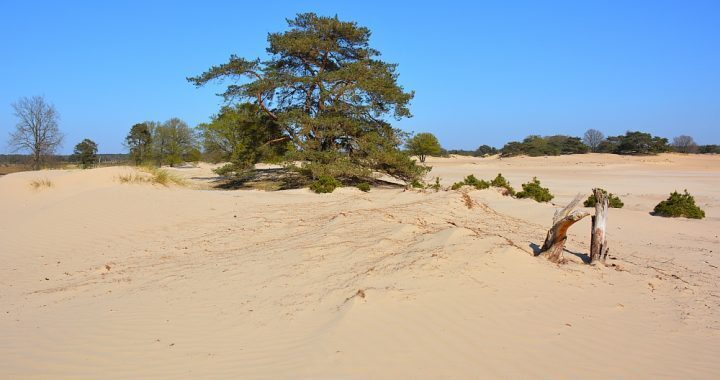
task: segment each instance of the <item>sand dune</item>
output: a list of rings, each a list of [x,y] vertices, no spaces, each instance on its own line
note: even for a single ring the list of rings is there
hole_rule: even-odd
[[[622,196],[627,208],[610,211],[611,267],[587,266],[577,257],[588,251],[590,225],[587,219],[570,230],[566,265],[557,266],[533,255],[533,245],[541,245],[555,206],[504,197],[494,190],[470,191],[471,209],[458,191],[422,192],[378,188],[366,194],[349,187],[321,196],[304,189],[275,192],[202,190],[202,183],[212,177],[208,167],[174,170],[198,185],[185,187],[119,183],[118,177],[135,169],[118,167],[87,170],[26,172],[0,177],[0,337],[0,378],[524,378],[681,378],[714,379],[720,377],[720,254],[720,157],[668,155],[641,158],[598,155],[543,158],[469,158],[429,159],[432,172],[446,186],[470,173],[485,179],[502,172],[517,188],[535,175],[554,192],[559,205],[597,185]],[[704,220],[668,219],[648,215],[654,205],[672,191],[686,188],[693,193],[708,215]],[[53,186],[33,189],[29,182],[47,178]]]

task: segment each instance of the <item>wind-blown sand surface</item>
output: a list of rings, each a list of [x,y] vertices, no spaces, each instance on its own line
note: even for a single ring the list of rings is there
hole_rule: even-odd
[[[469,191],[473,207],[468,209],[460,191],[422,192],[377,188],[366,194],[350,187],[322,196],[304,189],[275,192],[204,190],[143,184],[121,184],[117,177],[135,171],[129,168],[14,173],[0,179],[0,378],[313,378],[667,378],[720,379],[720,156],[621,157],[595,154],[548,158],[468,158],[428,159],[434,168],[428,178],[439,176],[447,186],[469,174],[489,179],[501,171],[517,189],[535,175],[555,194],[558,206],[598,185],[622,197],[627,207],[609,211],[609,240],[613,266],[587,266],[578,258],[589,251],[589,217],[571,229],[565,256],[570,262],[559,267],[533,255],[533,245],[542,245],[555,206],[503,197],[495,190]],[[648,212],[672,191],[688,189],[708,215],[704,220],[670,219],[651,216]],[[174,169],[194,182],[213,175],[206,166],[196,169]],[[48,178],[54,186],[32,189],[31,180]]]

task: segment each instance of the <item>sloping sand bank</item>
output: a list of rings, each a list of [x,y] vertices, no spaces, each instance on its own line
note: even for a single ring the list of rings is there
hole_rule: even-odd
[[[535,175],[556,194],[560,204],[596,185],[621,195],[627,206],[610,212],[611,267],[587,266],[579,258],[588,250],[590,225],[587,219],[570,229],[566,264],[559,267],[533,255],[533,246],[541,245],[554,211],[553,205],[503,197],[493,189],[469,192],[471,208],[456,190],[426,193],[388,189],[365,193],[349,188],[322,196],[303,189],[277,192],[202,190],[141,184],[120,184],[118,177],[135,169],[107,168],[79,171],[48,171],[10,174],[0,179],[0,378],[393,378],[669,378],[718,379],[720,367],[720,157],[666,155],[644,159],[589,154],[575,157],[494,159],[455,158],[430,160],[445,186],[471,173],[487,179],[501,172],[518,188]],[[650,216],[648,211],[674,189],[691,191],[709,216],[703,220],[668,219]],[[46,178],[53,186],[31,187],[30,182]]]

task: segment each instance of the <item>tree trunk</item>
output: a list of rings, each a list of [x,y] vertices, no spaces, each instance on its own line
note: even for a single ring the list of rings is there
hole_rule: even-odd
[[[572,225],[590,214],[584,211],[577,210],[569,214],[555,223],[551,229],[549,230],[543,246],[541,249],[541,254],[546,252],[546,257],[550,262],[559,263],[563,261],[562,255],[565,243],[567,239],[567,231],[571,225]]]
[[[604,262],[609,251],[607,240],[606,231],[609,200],[606,193],[599,189],[593,189],[593,193],[596,199],[595,210],[595,214],[592,218],[591,243],[590,252],[590,262],[601,260]]]

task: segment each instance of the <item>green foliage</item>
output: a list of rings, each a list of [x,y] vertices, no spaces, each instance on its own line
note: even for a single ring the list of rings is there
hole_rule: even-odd
[[[620,198],[611,193],[608,195],[607,191],[603,189],[599,189],[608,197],[609,205],[610,208],[622,208],[624,205]],[[584,207],[595,207],[597,200],[594,194],[591,194],[584,202]]]
[[[452,190],[456,190],[466,185],[468,186],[472,186],[479,190],[486,189],[490,187],[490,183],[484,180],[478,180],[473,174],[469,174],[463,181],[454,183],[451,187]]]
[[[421,181],[416,179],[417,180],[412,180],[410,184],[412,188],[421,189],[425,189],[426,186]]]
[[[332,177],[325,175],[321,176],[315,181],[310,184],[309,188],[316,193],[331,193],[338,187],[342,185],[339,181]]]
[[[486,145],[482,145],[478,147],[474,153],[474,156],[480,157],[490,155],[494,155],[498,153],[498,150],[494,147],[493,147]]]
[[[588,152],[589,148],[577,137],[572,137],[560,135],[542,137],[535,135],[527,136],[522,142],[508,142],[501,150],[502,157],[508,157],[520,155],[537,156],[552,156],[572,154],[583,154]]]
[[[73,156],[73,160],[78,162],[84,170],[85,169],[94,166],[98,162],[97,158],[97,154],[98,148],[96,143],[89,139],[85,139],[76,145],[74,149]]]
[[[668,199],[659,203],[654,209],[654,214],[659,216],[670,217],[683,217],[697,219],[701,219],[705,217],[705,212],[698,207],[695,203],[694,197],[685,190],[683,195],[676,191],[672,193]]]
[[[172,166],[186,162],[192,161],[197,155],[197,139],[193,130],[189,128],[185,122],[177,118],[172,118],[162,124],[156,125],[153,129],[153,134],[152,139],[154,146],[154,155],[158,165],[166,164]]]
[[[287,140],[283,135],[279,124],[262,111],[257,105],[250,103],[241,103],[233,107],[227,106],[222,108],[219,115],[213,117],[210,123],[202,124],[198,127],[203,138],[205,157],[212,162],[229,162],[233,164],[228,172],[241,172],[253,168],[254,164],[261,162],[276,161],[287,152]]]
[[[718,145],[700,145],[702,146],[698,146],[698,153],[703,154],[712,154],[712,153],[716,154],[720,154],[720,146]]]
[[[648,133],[638,132],[632,132],[628,131],[624,136],[610,136],[604,141],[599,144],[598,149],[599,152],[610,153],[625,155],[652,155],[670,151],[671,149],[666,138],[654,136]]]
[[[428,186],[429,188],[435,190],[433,191],[438,192],[441,190],[440,177],[435,177],[435,181],[433,184]]]
[[[147,162],[151,159],[152,153],[152,133],[151,126],[147,123],[140,123],[132,126],[130,131],[126,137],[125,142],[126,146],[129,148],[131,160],[137,165]]]
[[[507,195],[513,196],[515,195],[515,191],[514,189],[507,180],[503,177],[501,173],[499,173],[490,183],[491,186],[496,187],[502,188],[506,189],[508,194]]]
[[[358,189],[364,192],[368,192],[371,190],[371,186],[366,182],[361,182],[363,183],[359,183],[357,186]]]
[[[539,202],[548,202],[554,198],[554,197],[550,192],[548,188],[541,187],[540,182],[535,176],[532,181],[524,184],[522,184],[522,191],[518,192],[516,195],[517,198],[531,198]]]
[[[426,156],[440,156],[442,149],[438,140],[432,133],[419,133],[406,141],[406,147],[411,154],[417,156],[421,160],[419,161],[425,163]]]
[[[304,162],[301,172],[313,176],[321,172],[339,172],[346,176],[372,177],[373,171],[386,173],[409,182],[421,178],[424,173],[407,155],[400,152],[401,133],[382,120],[392,117],[399,119],[411,116],[408,106],[414,93],[405,91],[397,82],[396,65],[378,60],[379,52],[369,46],[370,30],[353,22],[342,21],[335,17],[321,17],[311,13],[305,13],[288,20],[289,29],[284,32],[268,34],[268,51],[270,58],[266,61],[255,59],[249,60],[232,55],[227,63],[212,67],[201,75],[187,79],[198,87],[210,82],[227,79],[233,81],[222,95],[227,102],[236,100],[253,102],[259,110],[276,123],[280,134],[289,144],[287,154],[282,157],[283,162]],[[277,131],[270,132],[250,129],[248,133],[263,146]],[[337,165],[330,159],[341,158],[342,162]]]

